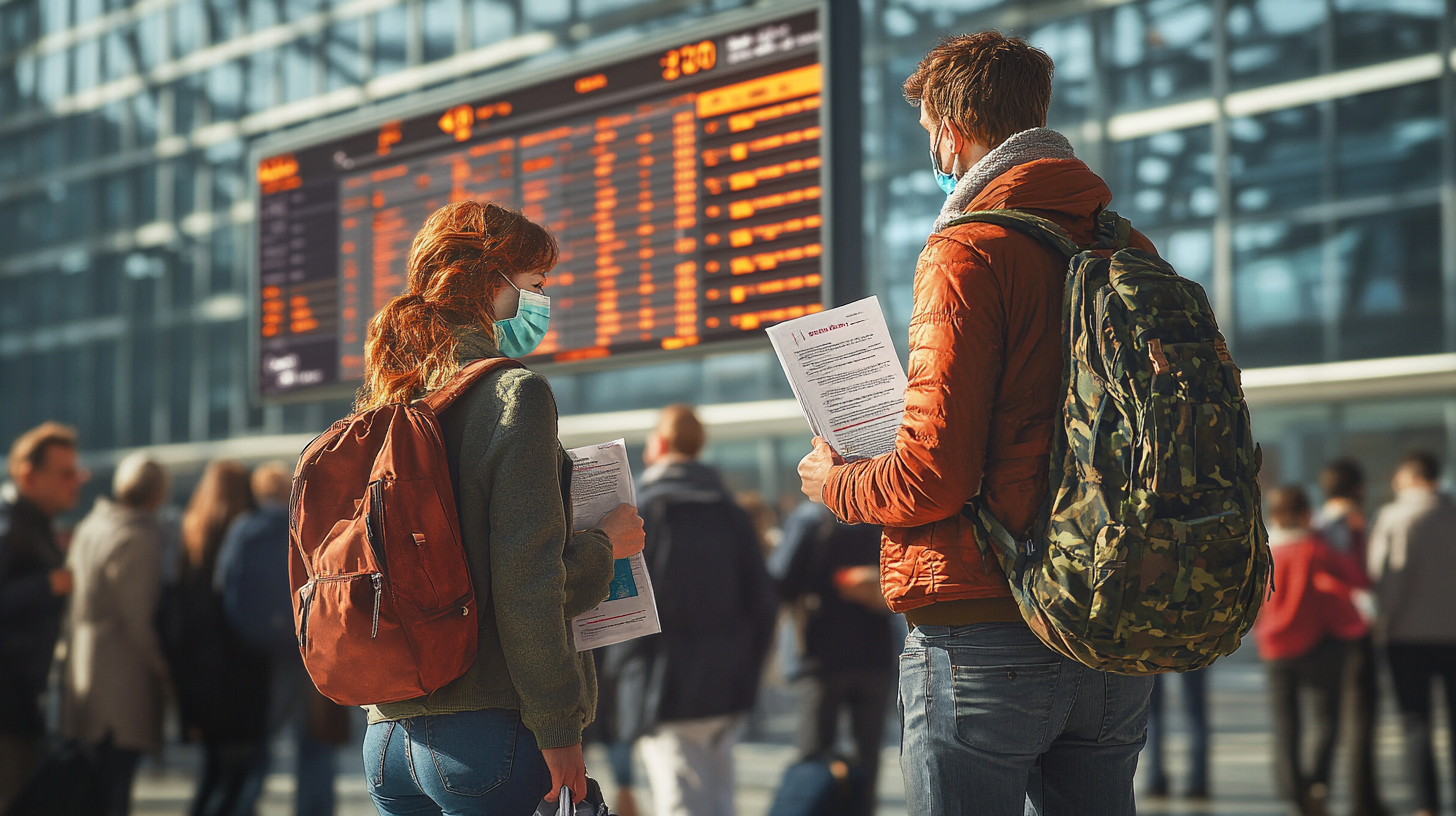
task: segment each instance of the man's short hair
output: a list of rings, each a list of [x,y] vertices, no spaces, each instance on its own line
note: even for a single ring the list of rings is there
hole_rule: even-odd
[[[1435,483],[1439,480],[1441,471],[1440,462],[1436,455],[1429,451],[1423,450],[1414,450],[1406,453],[1402,456],[1398,464],[1398,470],[1408,471],[1425,482]]]
[[[903,86],[905,97],[913,105],[923,105],[935,122],[948,118],[970,139],[994,149],[1016,132],[1044,126],[1051,97],[1053,61],[1046,53],[1018,38],[1007,38],[994,30],[945,39],[925,56]]]
[[[268,461],[257,466],[253,471],[250,478],[251,488],[255,499],[261,501],[268,500],[286,502],[290,495],[292,471],[283,461]]]
[[[663,408],[655,431],[665,442],[669,452],[678,454],[692,458],[696,458],[704,447],[706,440],[705,430],[693,407],[686,404],[674,404]]]
[[[1363,468],[1354,458],[1342,457],[1332,461],[1323,468],[1319,476],[1320,487],[1326,498],[1357,499],[1365,483]]]
[[[1310,498],[1302,486],[1292,484],[1279,487],[1270,491],[1267,504],[1269,518],[1278,527],[1291,528],[1304,524],[1306,516],[1311,513]]]
[[[145,507],[160,498],[168,487],[168,476],[163,467],[144,452],[139,451],[128,455],[119,462],[113,478],[113,494],[118,503],[128,507],[136,508]]]
[[[75,428],[52,421],[48,421],[21,434],[14,442],[10,450],[8,463],[9,475],[18,480],[22,465],[28,464],[32,470],[38,470],[44,467],[49,449],[53,447],[63,447],[75,450],[78,446],[78,435]]]

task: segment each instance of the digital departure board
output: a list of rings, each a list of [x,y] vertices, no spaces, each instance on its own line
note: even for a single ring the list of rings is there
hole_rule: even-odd
[[[552,303],[551,329],[530,361],[568,363],[650,350],[666,353],[760,334],[767,325],[820,310],[825,302],[828,193],[825,39],[818,6],[609,58],[534,81],[522,80],[470,98],[261,156],[257,168],[257,357],[259,389],[265,398],[361,380],[366,323],[404,287],[408,247],[427,216],[446,203],[473,198],[514,208],[554,232],[562,253],[546,284]]]

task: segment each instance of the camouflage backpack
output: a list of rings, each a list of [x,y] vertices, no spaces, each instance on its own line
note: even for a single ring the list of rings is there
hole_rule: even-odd
[[[1099,243],[1085,250],[1054,222],[1020,210],[969,212],[951,223],[985,222],[1020,231],[1054,247],[1070,259],[1064,298],[1063,349],[1064,424],[1053,440],[1048,498],[1030,539],[1018,541],[974,499],[962,510],[976,525],[984,556],[989,548],[1005,570],[1025,620],[1049,647],[1090,667],[1126,675],[1197,670],[1234,651],[1252,625],[1270,583],[1271,563],[1257,482],[1260,454],[1253,440],[1240,380],[1203,289],[1153,254],[1127,246],[1130,222],[1106,210],[1099,217]]]

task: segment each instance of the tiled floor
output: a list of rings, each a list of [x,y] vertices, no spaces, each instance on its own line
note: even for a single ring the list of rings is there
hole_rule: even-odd
[[[1214,798],[1207,802],[1142,798],[1138,805],[1141,814],[1215,814],[1219,816],[1280,816],[1286,812],[1274,796],[1263,671],[1249,648],[1215,666],[1211,680],[1211,703],[1214,728],[1212,781]],[[764,710],[753,729],[753,739],[738,745],[738,811],[741,816],[761,816],[766,813],[783,769],[796,758],[790,742],[793,721],[791,696],[780,690],[765,694]],[[193,787],[186,769],[196,761],[187,748],[171,747],[163,771],[151,765],[141,775],[137,789],[136,816],[181,816]],[[1394,814],[1408,813],[1409,792],[1401,770],[1399,733],[1388,711],[1382,719],[1379,746],[1385,797]],[[341,752],[340,816],[372,816],[375,812],[364,791],[356,753]],[[902,816],[906,812],[896,747],[885,746],[880,791],[880,816]],[[1176,791],[1186,763],[1186,740],[1178,716],[1177,683],[1173,683],[1168,704],[1174,730],[1168,741]],[[284,773],[271,776],[260,816],[286,816],[291,813],[292,778]],[[602,780],[610,802],[613,794],[604,754],[594,747],[588,754],[588,763]],[[1334,814],[1347,813],[1344,786],[1338,778],[1334,787]],[[639,789],[638,800],[645,816],[650,801],[647,791]],[[1450,751],[1450,739],[1443,734],[1443,751]],[[1448,759],[1440,767],[1452,767]]]

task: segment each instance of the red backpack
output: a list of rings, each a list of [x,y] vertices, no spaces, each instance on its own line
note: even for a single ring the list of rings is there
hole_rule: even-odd
[[[290,504],[290,576],[298,641],[307,670],[320,693],[343,705],[379,704],[412,699],[434,691],[462,675],[474,661],[477,645],[476,601],[461,539],[459,521],[438,414],[481,377],[500,368],[521,366],[514,359],[494,358],[471,362],[443,388],[416,403],[393,403],[339,420],[304,450],[295,473]]]

